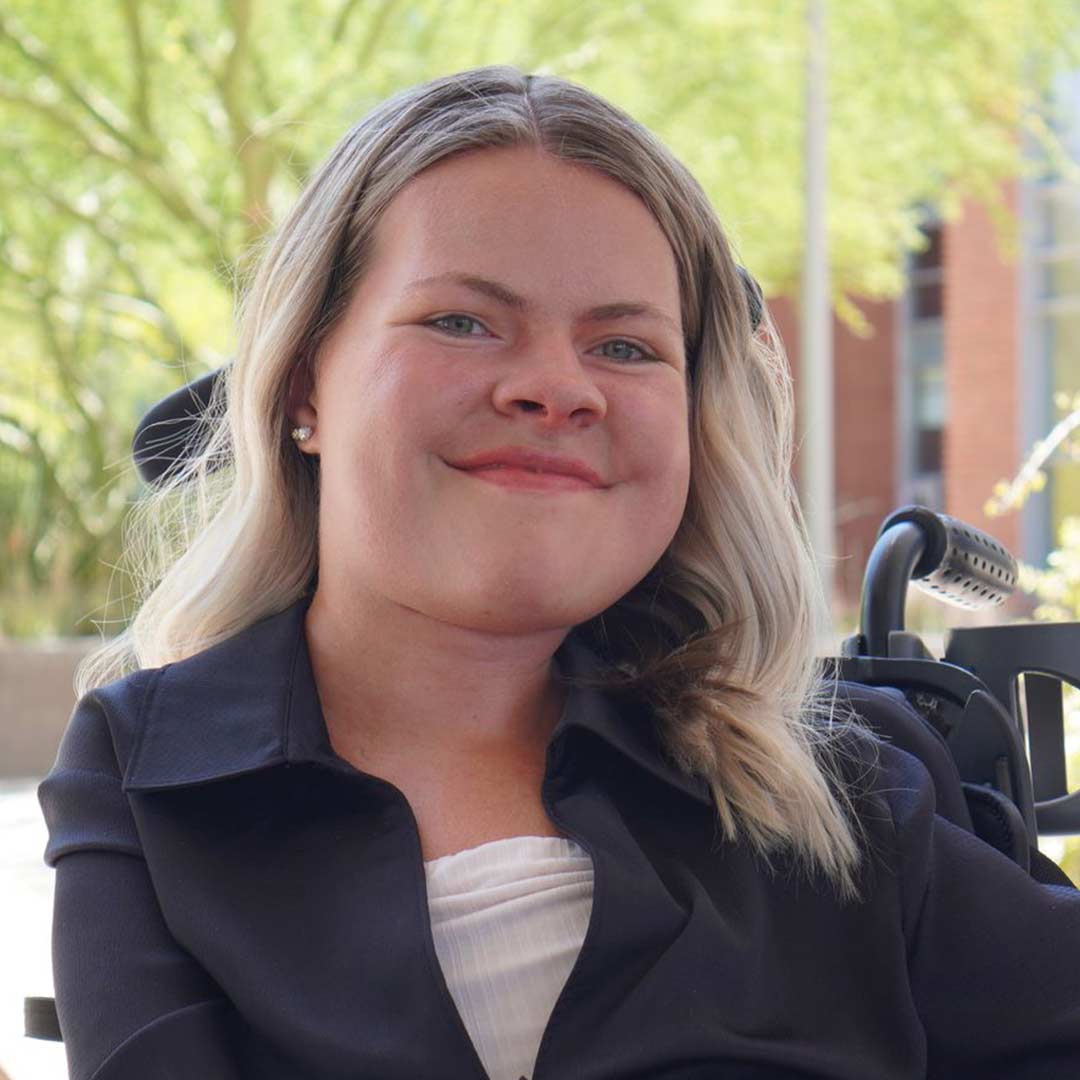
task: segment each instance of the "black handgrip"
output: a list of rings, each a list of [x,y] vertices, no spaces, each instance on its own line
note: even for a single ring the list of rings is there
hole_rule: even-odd
[[[1018,578],[1017,563],[1009,551],[987,534],[963,521],[918,505],[911,505],[899,509],[886,519],[879,532],[879,537],[898,522],[911,521],[921,525],[927,542],[912,574],[913,583],[936,598],[964,608],[975,609],[1002,604],[1015,588]]]

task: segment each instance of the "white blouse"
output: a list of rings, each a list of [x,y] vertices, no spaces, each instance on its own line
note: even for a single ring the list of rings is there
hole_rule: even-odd
[[[438,960],[462,1021],[491,1080],[517,1080],[531,1076],[548,1018],[581,948],[588,925],[593,895],[593,866],[589,854],[572,839],[546,836],[520,836],[496,840],[424,863],[432,929]]]

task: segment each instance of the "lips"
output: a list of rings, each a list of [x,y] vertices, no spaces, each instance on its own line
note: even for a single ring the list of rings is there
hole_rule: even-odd
[[[576,459],[523,447],[504,447],[478,453],[457,462],[448,462],[454,467],[465,471],[506,469],[538,474],[551,474],[576,478],[594,487],[602,488],[607,486],[596,472],[584,462]]]

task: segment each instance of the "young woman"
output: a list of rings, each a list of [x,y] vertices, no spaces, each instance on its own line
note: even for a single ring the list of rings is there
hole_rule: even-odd
[[[1035,882],[1004,856],[935,813],[934,788],[922,764],[864,729],[866,710],[904,708],[891,693],[825,682],[814,653],[824,605],[791,482],[792,413],[789,374],[767,311],[755,314],[717,217],[697,182],[644,127],[577,84],[492,66],[431,81],[383,102],[337,144],[269,243],[242,307],[238,350],[208,414],[205,449],[140,509],[132,549],[149,585],[132,625],[80,670],[79,702],[40,798],[51,833],[45,860],[56,868],[54,964],[57,1007],[74,1080],[158,1077],[611,1080],[633,1077],[1064,1077],[1080,1062],[1080,893]]]

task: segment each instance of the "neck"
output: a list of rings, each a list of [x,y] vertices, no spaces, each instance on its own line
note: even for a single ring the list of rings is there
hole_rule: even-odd
[[[305,617],[305,634],[322,709],[335,749],[352,757],[401,756],[416,752],[448,758],[460,753],[469,757],[543,753],[562,712],[566,689],[554,680],[559,668],[552,657],[567,631],[520,634],[495,634],[451,626],[396,605],[362,603],[352,596],[345,605],[317,592]]]

